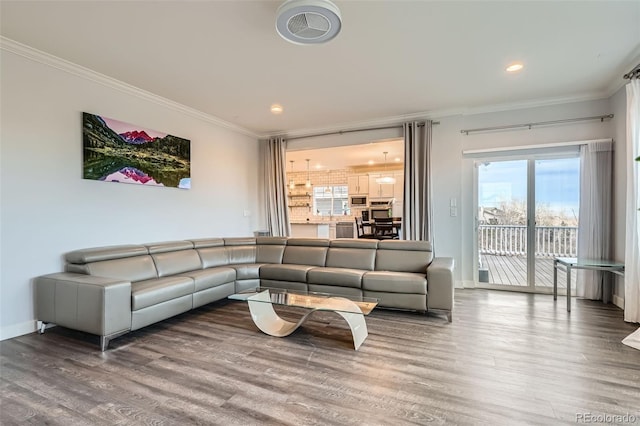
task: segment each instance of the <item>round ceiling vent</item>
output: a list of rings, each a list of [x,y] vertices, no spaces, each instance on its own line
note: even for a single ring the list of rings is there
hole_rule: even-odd
[[[277,15],[276,28],[281,37],[290,42],[297,44],[318,44],[326,42],[334,38],[341,31],[341,19],[340,12],[336,5],[328,0],[288,0],[278,8]]]

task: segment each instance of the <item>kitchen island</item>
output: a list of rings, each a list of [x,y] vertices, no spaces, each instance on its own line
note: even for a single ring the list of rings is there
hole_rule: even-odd
[[[291,221],[291,236],[299,238],[324,238],[333,239],[337,238],[336,227],[338,222],[342,223],[349,222],[355,223],[348,217],[346,219],[340,216],[340,220],[332,219],[334,220],[318,220],[318,219],[307,221]],[[352,234],[351,237],[356,234]]]

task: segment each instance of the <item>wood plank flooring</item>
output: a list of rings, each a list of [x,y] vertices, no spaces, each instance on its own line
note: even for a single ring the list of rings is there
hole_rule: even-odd
[[[481,257],[483,267],[488,268],[489,284],[496,284],[514,286],[527,286],[527,270],[526,257],[522,256],[483,255]],[[553,287],[553,259],[538,257],[535,264],[535,276],[536,286],[541,287]],[[566,273],[560,269],[558,272],[558,288],[562,289],[566,289]],[[572,270],[572,288],[575,292],[575,287],[577,276],[577,269]]]
[[[564,297],[554,303],[552,296],[483,290],[457,290],[453,324],[442,316],[376,309],[367,318],[369,336],[358,352],[354,351],[350,332],[342,318],[333,313],[315,313],[304,326],[286,339],[266,336],[255,328],[245,302],[223,300],[113,340],[110,351],[100,353],[97,337],[56,327],[42,335],[32,334],[0,342],[0,424],[104,425],[137,424],[171,425],[200,424],[223,425],[407,425],[448,424],[459,425],[576,424],[576,414],[632,415],[640,423],[640,352],[619,343],[638,326],[623,322],[621,309],[593,301],[575,300],[572,313],[567,313]],[[301,313],[287,308],[282,315],[294,318]]]

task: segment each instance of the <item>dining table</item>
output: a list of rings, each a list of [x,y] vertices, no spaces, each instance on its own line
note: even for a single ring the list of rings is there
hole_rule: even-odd
[[[363,221],[363,226],[369,226],[373,235],[381,239],[385,239],[391,236],[399,236],[402,228],[402,217],[392,217],[392,221],[383,223],[376,223],[376,220]]]

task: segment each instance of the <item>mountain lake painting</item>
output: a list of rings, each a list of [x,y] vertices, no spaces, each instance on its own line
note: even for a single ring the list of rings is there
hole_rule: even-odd
[[[154,186],[163,186],[190,189],[190,141],[188,140],[116,120],[83,112],[83,143],[84,163],[83,178],[86,179]]]

